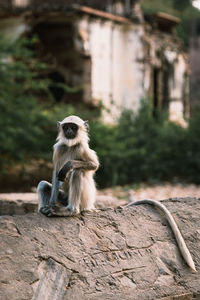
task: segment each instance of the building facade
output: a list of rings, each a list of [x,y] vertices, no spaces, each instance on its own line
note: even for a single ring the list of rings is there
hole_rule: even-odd
[[[178,18],[162,13],[158,13],[154,15],[143,15],[139,0],[96,0],[92,1],[82,0],[77,1],[61,0],[56,1],[46,0],[42,1],[36,0],[15,0],[6,2],[0,6],[0,31],[15,38],[23,34],[37,34],[40,42],[38,49],[38,54],[49,66],[50,71],[49,77],[57,82],[65,83],[70,87],[78,90],[73,95],[57,89],[53,91],[58,101],[73,102],[82,102],[90,106],[98,106],[100,102],[105,108],[103,112],[103,118],[105,122],[112,123],[116,121],[122,109],[138,110],[144,98],[150,101],[154,112],[168,110],[170,119],[185,126],[185,117],[189,117],[189,80],[188,57],[175,33],[175,27],[180,22]]]

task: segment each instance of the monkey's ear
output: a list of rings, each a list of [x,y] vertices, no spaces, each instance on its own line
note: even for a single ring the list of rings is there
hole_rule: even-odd
[[[61,125],[61,122],[59,121],[57,121],[57,129],[59,129]]]
[[[84,125],[88,133],[89,131],[89,124],[87,119],[85,122],[84,120]]]

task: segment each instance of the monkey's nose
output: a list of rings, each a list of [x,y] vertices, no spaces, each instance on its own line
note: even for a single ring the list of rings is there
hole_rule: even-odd
[[[66,136],[70,138],[74,137],[74,133],[72,129],[68,129],[66,133],[68,135]]]
[[[69,134],[73,132],[72,131],[69,127],[69,129],[67,129],[67,133]]]

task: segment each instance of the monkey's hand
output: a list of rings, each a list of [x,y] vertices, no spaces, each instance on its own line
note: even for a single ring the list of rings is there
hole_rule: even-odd
[[[73,168],[73,163],[72,161],[68,161],[61,169],[58,174],[58,180],[61,181],[65,181],[66,176]]]

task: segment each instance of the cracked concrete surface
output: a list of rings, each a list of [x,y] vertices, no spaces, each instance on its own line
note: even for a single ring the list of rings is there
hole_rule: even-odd
[[[5,300],[31,300],[100,299],[125,300],[134,299],[138,300],[155,299],[200,299],[200,281],[199,277],[200,261],[199,253],[200,249],[200,200],[192,198],[163,201],[173,214],[191,252],[197,268],[197,273],[193,273],[186,265],[181,257],[175,241],[165,219],[158,211],[147,205],[123,209],[119,208],[102,210],[91,213],[85,213],[77,217],[59,218],[47,218],[41,214],[33,213],[12,216],[4,215],[0,217],[0,267],[1,271],[0,280],[0,299]]]

